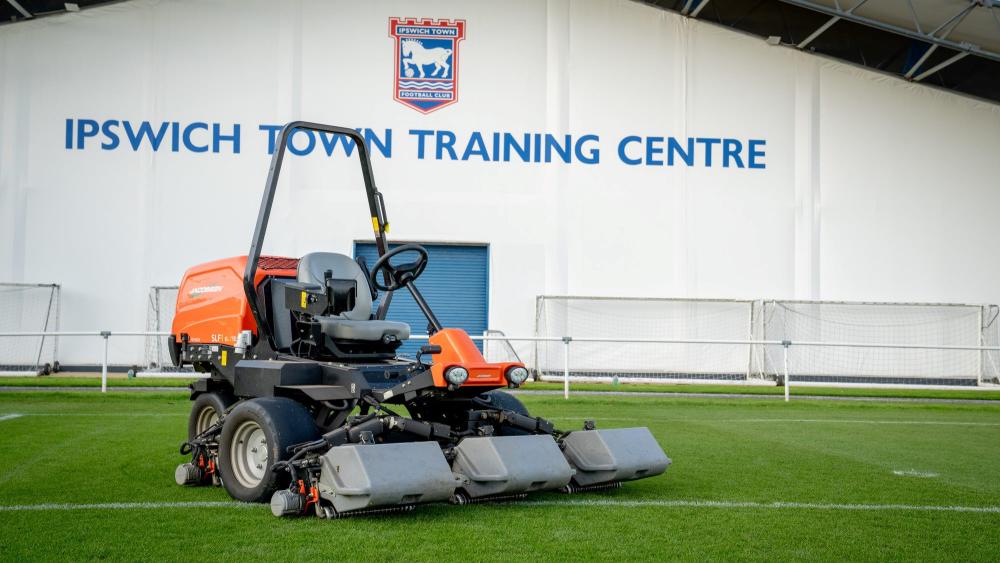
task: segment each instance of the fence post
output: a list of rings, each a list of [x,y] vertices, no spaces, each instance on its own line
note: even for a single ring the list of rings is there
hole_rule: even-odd
[[[792,341],[784,340],[782,341],[783,351],[783,363],[784,385],[784,399],[787,403],[790,399],[790,382],[788,366],[788,351]]]
[[[565,335],[562,339],[564,344],[564,399],[569,399],[569,348],[572,338]]]
[[[102,366],[101,389],[101,393],[107,393],[108,362],[108,354],[109,338],[111,334],[110,331],[101,331],[101,335],[103,339],[103,355]]]

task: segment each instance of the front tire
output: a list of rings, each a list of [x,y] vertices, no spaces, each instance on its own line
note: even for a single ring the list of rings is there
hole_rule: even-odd
[[[516,397],[512,394],[501,390],[494,390],[483,394],[483,397],[487,399],[494,406],[500,409],[511,411],[526,416],[530,416],[527,407]]]
[[[237,400],[230,392],[210,392],[198,395],[193,402],[188,424],[188,437],[189,441],[206,430],[218,421],[219,419]]]
[[[317,439],[319,432],[311,415],[301,404],[286,398],[270,397],[250,400],[237,405],[226,418],[219,441],[219,470],[225,489],[235,499],[246,502],[269,502],[274,492],[288,486],[289,478],[286,472],[275,473],[271,470],[275,463],[289,459],[288,446]]]

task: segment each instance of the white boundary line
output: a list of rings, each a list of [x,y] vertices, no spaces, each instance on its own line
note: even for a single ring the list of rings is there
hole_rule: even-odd
[[[911,425],[938,425],[971,426],[1000,426],[1000,423],[986,422],[942,421],[889,420],[840,419],[796,419],[768,418],[760,418],[756,419],[733,419],[726,422],[757,423],[831,423],[864,424]]]
[[[670,500],[640,499],[635,500],[613,499],[591,499],[585,500],[551,501],[517,501],[503,504],[508,506],[615,507],[709,508],[728,509],[761,509],[765,510],[784,509],[847,511],[889,511],[977,513],[1000,514],[1000,506],[913,505],[905,504],[870,504],[775,502],[689,500]],[[147,502],[127,503],[59,504],[55,503],[0,506],[0,512],[49,511],[99,510],[153,510],[179,508],[263,508],[267,505],[236,502],[195,502]]]
[[[103,510],[127,510],[183,508],[257,508],[265,505],[238,502],[212,501],[193,501],[191,502],[145,502],[129,503],[123,502],[83,504],[63,504],[53,503],[22,505],[0,505],[0,512],[41,511]]]
[[[18,418],[22,416],[21,414],[11,413],[12,414],[0,415],[0,422],[8,420],[10,420]]]
[[[597,506],[624,507],[710,508],[735,509],[743,508],[756,509],[795,509],[849,511],[892,511],[937,512],[988,513],[1000,513],[1000,506],[985,506],[923,505],[895,504],[859,504],[784,502],[722,501],[688,500],[658,500],[652,499],[640,500],[596,499],[584,500],[552,501],[525,501],[511,504],[517,505],[538,506],[572,506],[593,507]]]
[[[934,478],[939,477],[938,473],[927,471],[922,471],[911,469],[907,470],[893,470],[893,474],[897,476],[907,477],[928,478]]]
[[[152,417],[156,418],[161,417],[186,417],[190,414],[181,412],[179,413],[124,413],[106,412],[104,413],[97,412],[93,413],[27,413],[21,416],[63,417]]]
[[[852,419],[804,419],[770,418],[722,419],[670,418],[664,418],[645,416],[636,416],[634,417],[600,417],[595,420],[599,423],[603,421],[629,421],[637,423],[642,423],[647,421],[660,422],[703,423],[808,423],[837,424],[842,423],[849,424],[902,425],[928,425],[1000,427],[1000,422],[933,421],[913,420],[874,420]],[[587,417],[571,416],[553,416],[545,418],[552,420],[582,420]]]

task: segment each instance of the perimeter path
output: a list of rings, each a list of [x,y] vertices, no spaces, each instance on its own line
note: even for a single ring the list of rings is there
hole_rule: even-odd
[[[779,394],[723,393],[687,392],[612,391],[579,390],[570,392],[574,396],[610,396],[660,398],[731,399],[760,399],[783,400],[783,396]],[[985,404],[1000,405],[1000,399],[962,399],[867,396],[797,395],[793,394],[792,398],[796,401],[802,400],[825,401],[853,401],[899,403],[947,404]],[[33,392],[99,392],[101,388],[94,386],[0,386],[0,393]],[[167,392],[186,393],[190,391],[185,387],[145,386],[109,386],[109,392],[119,392],[134,393],[153,392],[162,393]],[[529,396],[561,396],[563,391],[553,390],[514,390],[513,394]]]

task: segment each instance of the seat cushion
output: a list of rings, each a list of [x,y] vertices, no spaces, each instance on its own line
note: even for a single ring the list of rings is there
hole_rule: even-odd
[[[355,305],[353,309],[340,313],[344,318],[355,320],[366,320],[370,318],[372,311],[372,302],[371,291],[368,278],[364,273],[359,264],[344,254],[319,252],[305,254],[299,261],[297,272],[297,279],[301,283],[325,287],[325,272],[330,271],[334,279],[356,280],[356,288]]]
[[[374,320],[352,320],[329,316],[322,316],[315,319],[319,321],[323,333],[336,340],[375,341],[381,341],[385,335],[390,335],[401,341],[408,339],[410,335],[410,328],[408,324],[394,321]]]

